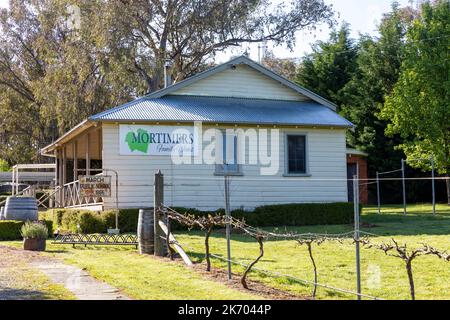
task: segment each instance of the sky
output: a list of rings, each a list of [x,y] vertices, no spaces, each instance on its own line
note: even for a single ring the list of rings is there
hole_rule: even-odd
[[[377,24],[381,19],[383,13],[390,11],[392,0],[324,0],[328,4],[332,4],[335,10],[338,14],[337,20],[339,24],[345,21],[349,23],[352,31],[352,36],[356,38],[360,34],[369,34],[375,36],[377,35],[376,28]],[[273,48],[269,42],[268,49],[273,51],[276,56],[282,58],[300,58],[306,54],[311,52],[311,44],[318,40],[327,40],[330,30],[325,24],[321,26],[317,26],[317,30],[312,33],[305,31],[299,31],[296,35],[296,46],[292,52],[284,47],[277,47]],[[227,61],[232,56],[241,54],[247,51],[252,59],[258,60],[258,45],[241,47],[221,53],[216,56],[216,63]],[[401,6],[406,6],[412,0],[397,0]],[[0,7],[7,7],[9,0],[0,0]],[[280,2],[284,0],[273,0],[274,3]]]

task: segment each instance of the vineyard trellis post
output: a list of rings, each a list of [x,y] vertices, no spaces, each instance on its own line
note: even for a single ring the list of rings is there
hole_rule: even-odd
[[[380,197],[380,186],[379,182],[380,184],[379,177],[379,173],[377,170],[376,174],[376,178],[377,194],[377,202],[378,210],[378,214],[381,214],[381,210]]]
[[[431,155],[430,159],[432,171],[432,207],[433,215],[437,214],[436,213],[436,209],[435,192],[435,170],[434,157],[432,156]]]
[[[229,177],[226,173],[224,176],[224,187],[225,203],[226,225],[226,229],[227,251],[227,264],[228,278],[230,281],[232,277],[231,264],[231,243],[230,239],[231,235],[231,221],[230,204],[229,183]]]
[[[164,221],[164,213],[162,209],[164,202],[164,177],[161,171],[159,169],[154,177],[154,239],[154,255],[164,257],[167,253],[167,249],[165,245],[165,236],[163,231],[159,225],[159,220]]]
[[[359,211],[359,179],[358,175],[354,175],[353,179],[354,207],[354,230],[355,246],[356,262],[356,266],[357,286],[358,300],[361,300],[361,284],[360,263],[360,244],[359,240],[360,234],[359,230],[360,226]]]
[[[405,160],[403,159],[401,159],[401,165],[402,179],[402,183],[403,201],[403,212],[405,216],[407,214],[406,203],[406,196],[405,179]]]

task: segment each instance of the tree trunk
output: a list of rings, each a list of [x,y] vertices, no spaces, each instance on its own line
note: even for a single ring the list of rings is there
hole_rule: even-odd
[[[257,240],[258,241],[260,248],[260,255],[256,258],[258,259],[254,260],[250,265],[249,264],[243,275],[241,279],[241,283],[245,289],[248,289],[248,286],[246,282],[246,277],[247,275],[255,264],[263,257],[264,253],[263,242],[264,238],[262,237],[257,237],[256,241]]]
[[[410,259],[408,262],[407,260],[406,266],[408,277],[409,278],[410,290],[412,300],[415,300],[415,292],[413,276],[412,269],[412,262]]]
[[[314,258],[313,259],[312,249],[312,245],[311,243],[307,243],[308,249],[309,254],[313,265],[314,271],[314,286],[312,294],[312,298],[315,298],[317,289],[317,281],[318,279],[317,274],[317,270]]]

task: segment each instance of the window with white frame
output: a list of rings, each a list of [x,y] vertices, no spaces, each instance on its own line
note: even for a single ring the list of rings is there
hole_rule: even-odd
[[[221,140],[218,144],[218,148],[221,150],[221,154],[216,165],[216,174],[240,174],[240,166],[238,163],[238,136],[233,133],[228,133],[224,131],[221,131]]]
[[[286,135],[287,154],[287,158],[286,162],[287,170],[287,174],[294,174],[292,175],[301,174],[307,174],[306,153],[306,135],[291,134]]]

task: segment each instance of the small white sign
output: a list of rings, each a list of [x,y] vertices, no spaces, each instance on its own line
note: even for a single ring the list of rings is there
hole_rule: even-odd
[[[194,132],[195,130],[194,126],[162,126],[140,125],[119,125],[119,139],[120,155],[161,155],[192,156],[197,154],[197,147],[196,139],[198,139]]]
[[[96,176],[79,176],[80,190],[80,195],[83,197],[111,197],[111,176],[103,176],[100,175]]]

